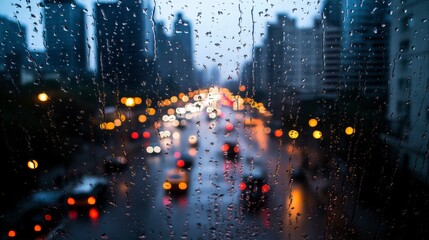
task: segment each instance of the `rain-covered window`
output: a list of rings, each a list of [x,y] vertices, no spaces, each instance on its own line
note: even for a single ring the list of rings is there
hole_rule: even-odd
[[[213,1],[79,0],[0,0],[0,150],[2,154],[0,176],[1,189],[0,228],[1,239],[345,239],[426,239],[429,233],[429,93],[429,0],[311,0],[303,1],[265,0]]]

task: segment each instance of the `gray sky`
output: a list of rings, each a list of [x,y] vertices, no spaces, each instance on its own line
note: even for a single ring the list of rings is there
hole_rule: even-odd
[[[164,0],[160,1],[151,1],[150,5],[155,6],[155,19],[163,21],[166,27],[170,29],[176,13],[180,11],[184,13],[185,18],[191,21],[194,32],[195,60],[198,69],[205,65],[209,68],[215,65],[219,65],[223,79],[228,76],[237,77],[237,67],[252,56],[252,45],[260,45],[265,33],[267,22],[275,22],[277,13],[286,13],[297,20],[299,27],[311,27],[314,16],[320,16],[320,0],[239,0],[235,1],[217,0],[206,1],[202,0],[174,0]],[[41,12],[42,8],[38,6],[39,0],[0,0],[0,15],[16,18],[22,25],[26,26],[29,49],[44,49],[42,36],[43,24]],[[89,33],[88,38],[89,44],[93,45],[94,29],[94,22],[92,17],[95,0],[75,0],[87,9],[87,26]],[[93,49],[90,55],[92,69],[95,65]]]

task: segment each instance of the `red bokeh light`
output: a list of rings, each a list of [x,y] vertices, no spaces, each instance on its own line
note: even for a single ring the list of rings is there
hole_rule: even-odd
[[[246,185],[244,182],[242,182],[239,184],[239,188],[241,191],[245,190],[247,186]]]
[[[185,164],[184,160],[180,159],[177,161],[177,166],[181,168],[182,168],[186,165]]]
[[[234,127],[232,123],[227,123],[226,125],[226,129],[227,131],[231,131],[235,128]]]
[[[181,153],[177,151],[174,153],[174,157],[176,158],[180,158],[181,157]]]
[[[150,134],[148,131],[144,131],[146,132],[143,132],[143,138],[147,139],[150,138],[151,135]]]
[[[93,208],[89,210],[89,217],[92,219],[97,219],[99,217],[99,213],[97,209]]]
[[[270,187],[266,184],[264,185],[263,185],[261,190],[262,190],[263,193],[267,193],[270,189]]]
[[[131,134],[131,138],[134,139],[138,139],[139,135],[137,132],[132,132]]]

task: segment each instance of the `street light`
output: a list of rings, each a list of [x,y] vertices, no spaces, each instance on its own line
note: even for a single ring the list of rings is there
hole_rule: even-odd
[[[310,119],[308,123],[310,127],[314,127],[317,126],[318,122],[316,119],[312,118],[313,119]]]
[[[38,100],[42,102],[45,102],[49,100],[49,97],[46,93],[42,92],[43,93],[39,93],[38,96]]]
[[[355,128],[349,126],[349,128],[348,126],[345,130],[345,132],[347,135],[351,135],[355,133],[356,129],[353,129]]]
[[[291,139],[295,139],[298,138],[299,134],[298,131],[294,130],[290,130],[288,133],[288,134]]]
[[[323,137],[321,136],[323,136],[321,131],[317,130],[313,131],[313,136],[315,139],[319,139]]]

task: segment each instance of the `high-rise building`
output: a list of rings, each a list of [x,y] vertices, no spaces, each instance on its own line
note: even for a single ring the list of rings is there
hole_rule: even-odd
[[[323,57],[322,90],[322,97],[334,99],[338,97],[339,86],[341,79],[341,67],[342,21],[342,0],[327,0],[323,6],[321,23],[323,39]]]
[[[45,0],[45,36],[48,66],[47,67],[49,71],[53,71],[59,73],[63,77],[67,77],[78,78],[87,72],[88,64],[88,59],[86,38],[84,8],[73,0]]]
[[[106,83],[120,88],[129,91],[135,90],[137,86],[143,87],[147,85],[148,68],[145,59],[146,53],[144,43],[144,23],[143,6],[141,1],[120,1],[113,3],[95,3],[96,19],[96,30],[98,58],[97,63],[97,70],[99,78]]]
[[[194,75],[193,40],[193,34],[191,25],[189,21],[184,18],[182,13],[178,13],[176,19],[174,23],[174,27],[173,34],[171,38],[171,42],[173,50],[172,52],[173,73],[175,82],[179,84],[180,91],[188,91],[196,88],[195,76]]]
[[[388,142],[400,160],[400,168],[407,172],[411,173],[427,183],[429,183],[429,164],[427,155],[429,142],[428,143],[429,105],[429,95],[427,94],[429,86],[429,46],[428,42],[429,34],[429,23],[428,19],[429,7],[429,0],[413,0],[403,1],[395,0],[390,7],[391,12],[390,41],[390,66],[391,78],[389,82],[389,96],[387,117],[392,131],[387,137]]]
[[[340,91],[349,91],[358,93],[363,97],[371,98],[385,96],[387,85],[387,75],[388,55],[387,51],[388,35],[388,25],[386,19],[386,15],[387,1],[377,0],[369,0],[365,1],[357,0],[348,0],[343,2],[343,7],[344,11],[343,16],[342,50],[341,57],[342,72],[341,76]]]
[[[1,77],[6,80],[10,80],[16,83],[20,83],[20,77],[21,67],[24,62],[26,46],[26,39],[25,28],[16,22],[0,16],[0,69]]]

